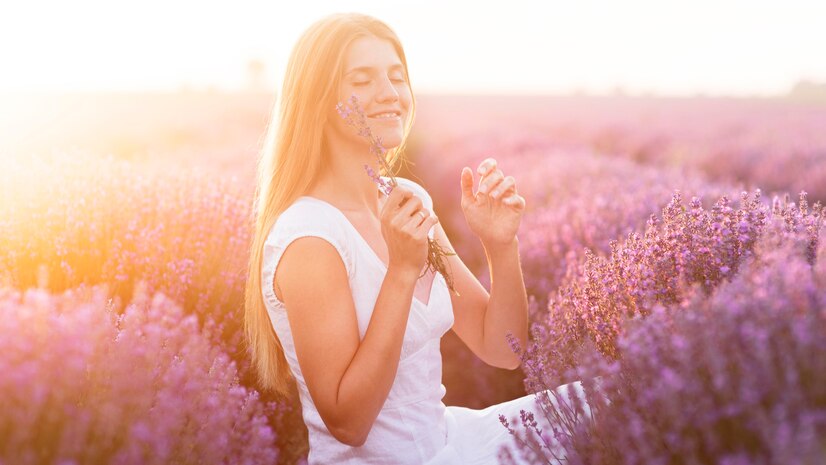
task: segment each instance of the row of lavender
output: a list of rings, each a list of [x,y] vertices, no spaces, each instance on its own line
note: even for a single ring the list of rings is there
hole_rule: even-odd
[[[642,235],[631,233],[622,244],[612,240],[610,256],[587,255],[553,296],[546,313],[532,324],[533,343],[524,351],[511,339],[515,351],[522,353],[527,388],[535,393],[575,379],[583,380],[589,410],[573,397],[570,409],[551,409],[565,399],[555,395],[538,395],[538,411],[546,412],[552,430],[538,431],[532,412],[519,419],[526,432],[522,434],[509,426],[515,419],[499,418],[513,432],[524,453],[538,463],[564,455],[573,464],[690,463],[757,464],[821,464],[826,458],[826,293],[826,224],[820,204],[810,210],[804,194],[796,205],[787,199],[762,202],[758,191],[750,198],[745,193],[735,209],[724,196],[708,211],[694,198],[687,206],[677,194],[659,216],[653,214]],[[553,441],[562,445],[562,451],[550,447]],[[504,453],[502,463],[512,463]]]
[[[0,366],[4,374],[0,387],[0,463],[119,463],[123,464],[210,463],[296,463],[306,456],[307,445],[297,404],[279,401],[257,390],[243,340],[242,325],[249,205],[233,184],[198,171],[183,173],[79,153],[4,160],[0,175],[3,196],[0,205],[0,353]]]
[[[22,292],[0,287],[0,369],[4,374],[0,381],[0,463],[9,464],[219,464],[233,463],[246,464],[276,463],[279,458],[275,433],[267,418],[276,412],[261,400],[258,393],[239,384],[236,363],[202,333],[194,315],[186,315],[179,306],[160,293],[151,296],[139,288],[129,305],[122,309],[110,301],[105,286],[81,287],[57,295],[35,288]]]
[[[550,146],[539,146],[498,157],[504,172],[514,175],[530,207],[520,234],[520,249],[529,292],[533,294],[531,321],[532,345],[523,352],[523,375],[527,392],[539,392],[578,379],[584,381],[590,408],[554,409],[563,399],[540,395],[538,409],[518,419],[501,419],[516,437],[527,457],[540,464],[565,454],[570,463],[593,464],[650,463],[819,463],[826,458],[822,445],[826,436],[826,250],[822,205],[809,206],[805,192],[796,204],[788,197],[767,199],[757,190],[752,194],[708,183],[695,171],[681,170],[670,173],[617,158],[600,159],[586,152],[554,155]],[[441,197],[450,199],[451,174],[481,158],[495,155],[488,148],[439,154],[441,165],[426,162],[425,183],[448,188]],[[439,216],[461,234],[461,215],[447,199]],[[533,414],[542,412],[554,427],[537,435]],[[472,257],[475,245],[456,241],[458,247]],[[519,433],[511,424],[520,423],[530,434]],[[562,454],[551,445],[562,444]],[[481,275],[485,268],[475,262]]]
[[[103,285],[116,302],[129,302],[139,281],[151,295],[159,291],[181,306],[185,313],[196,316],[204,336],[234,360],[241,385],[252,391],[256,388],[242,340],[240,324],[249,203],[230,184],[198,172],[172,173],[77,153],[58,158],[5,161],[2,172],[3,199],[0,226],[0,279],[8,288],[25,289],[35,286],[57,293],[84,285]],[[532,160],[513,158],[512,163],[543,167],[541,171],[552,177],[550,182],[536,178],[533,199],[547,197],[545,215],[527,217],[545,232],[535,238],[554,247],[536,246],[537,256],[525,263],[532,294],[541,295],[540,289],[560,279],[560,267],[540,265],[562,257],[572,258],[583,246],[593,245],[630,229],[667,193],[669,184],[682,182],[680,173],[665,175],[650,168],[637,184],[629,184],[639,167],[622,160],[603,161],[587,154],[543,154],[537,151]],[[503,378],[501,371],[481,365],[464,347],[447,341],[445,352],[445,383],[448,388],[446,403],[482,407],[525,391],[520,373],[514,372]],[[292,463],[306,452],[306,438],[296,404],[280,405],[268,409],[269,427],[278,432],[277,443],[282,452],[282,463]],[[576,181],[594,177],[604,179],[584,192]],[[604,199],[621,197],[623,192],[634,192],[619,207]],[[569,229],[562,235],[551,223],[555,218]],[[37,403],[21,415],[38,416]],[[49,379],[46,369],[33,383]],[[438,182],[432,189],[435,197],[442,195]],[[595,191],[603,200],[594,200],[586,193]],[[551,192],[542,193],[543,186],[555,186]],[[643,205],[639,208],[630,208],[639,198]],[[462,243],[462,237],[453,236],[456,243]],[[468,371],[466,362],[476,367]],[[440,198],[436,205],[447,205]],[[262,401],[273,401],[263,394]],[[473,254],[462,252],[465,259]]]
[[[462,166],[471,166],[488,156],[495,156],[502,171],[516,177],[518,190],[527,200],[527,210],[519,233],[521,262],[531,306],[531,321],[538,319],[537,313],[547,306],[549,294],[556,289],[570,269],[589,249],[597,253],[609,253],[610,241],[642,228],[650,215],[664,207],[675,189],[710,199],[724,195],[737,195],[739,189],[710,182],[695,171],[677,168],[668,169],[645,166],[623,158],[605,158],[588,151],[556,150],[551,139],[543,145],[535,140],[530,149],[519,148],[524,141],[504,136],[496,139],[498,145],[475,148],[470,145],[424,154],[417,163],[429,167],[421,172],[421,182],[426,185],[435,199],[435,209],[459,254],[485,285],[489,285],[488,269],[481,246],[467,229],[459,205],[459,176]],[[510,372],[489,367],[473,355],[456,336],[450,332],[442,342],[446,349],[444,381],[448,391],[445,402],[479,408],[526,394],[521,371]]]
[[[496,147],[505,139],[517,151],[541,147],[564,151],[583,150],[662,167],[679,166],[691,167],[703,172],[709,178],[724,182],[743,182],[748,190],[758,187],[768,194],[806,190],[813,201],[826,199],[826,105],[795,102],[778,99],[664,98],[511,97],[424,96],[420,99],[423,118],[417,121],[417,131],[428,136],[416,142],[429,151],[440,151],[454,143],[463,147],[470,138],[479,147]]]
[[[88,460],[54,437],[69,437],[72,417],[91,416],[85,430],[89,454],[130,464],[141,453],[143,463],[154,457],[176,457],[182,445],[207,450],[215,444],[253,461],[278,453],[280,463],[294,463],[307,451],[295,405],[274,405],[263,395],[257,396],[239,330],[249,202],[228,184],[199,173],[171,174],[74,154],[69,158],[5,165],[1,175],[4,201],[0,205],[0,280],[9,288],[24,289],[36,284],[54,293],[100,283],[116,302],[134,300],[131,310],[76,297],[47,297],[44,293],[4,294],[4,314],[17,315],[4,330],[10,372],[23,373],[3,388],[10,401],[2,406],[0,430],[17,430],[15,447],[0,451],[0,456],[14,463],[38,462],[32,451],[82,463]],[[615,269],[603,264],[612,251],[626,250],[611,241],[631,232],[671,227],[669,247],[707,257],[686,268],[700,274],[707,289],[727,286],[727,280],[747,275],[745,266],[711,267],[717,248],[673,232],[672,215],[645,226],[652,213],[680,211],[681,199],[667,202],[675,188],[711,203],[725,195],[735,199],[740,189],[714,185],[695,172],[646,167],[622,158],[605,159],[586,151],[555,152],[540,144],[527,151],[502,146],[498,155],[466,145],[428,165],[424,183],[436,200],[436,209],[463,257],[482,277],[486,273],[456,211],[459,169],[486,155],[496,155],[505,171],[515,175],[530,206],[520,233],[523,264],[533,303],[534,358],[544,355],[549,374],[527,384],[529,390],[543,382],[550,386],[583,374],[565,370],[589,368],[588,360],[622,361],[626,324],[621,311],[610,312],[614,294],[682,309],[692,294],[685,290],[679,304],[665,299],[682,279],[652,280],[641,274],[635,287],[606,284],[605,294],[593,293],[595,270]],[[444,345],[446,403],[482,406],[525,392],[522,372],[503,382],[502,371],[487,370],[459,345]],[[48,346],[19,328],[21,318],[34,313],[32,299],[46,301],[40,314],[68,325],[91,325],[94,312],[69,324],[75,307],[100,309],[97,336],[70,329]],[[154,305],[172,317],[134,318],[131,332],[157,334],[155,353],[141,353],[134,342],[118,346],[129,327],[119,326],[117,314],[153,312],[146,296],[161,292],[177,303]],[[200,372],[184,376],[203,383],[192,391],[215,393],[211,396],[176,396],[181,417],[162,425],[163,399],[182,389],[171,373],[182,370]],[[810,221],[812,251],[819,251],[819,213],[775,205],[782,218],[802,215],[802,225]],[[64,384],[61,368],[42,353],[80,358],[87,374],[68,377],[76,384]],[[55,417],[47,430],[19,427],[22,418],[42,418]],[[769,208],[757,200],[725,214],[736,216]],[[237,435],[221,435],[220,417],[236,418]],[[75,352],[61,348],[61,344],[104,348],[99,352]],[[177,305],[199,323],[190,329],[176,313]],[[649,324],[647,307],[635,302],[639,324]],[[634,268],[664,279],[663,265]],[[635,245],[650,249],[649,255],[661,256],[664,243]],[[144,367],[153,377],[134,377],[129,367]],[[189,339],[203,340],[201,349],[189,349],[180,344]],[[712,298],[696,297],[694,308],[712,305]],[[701,216],[703,202],[694,202],[688,209]],[[155,320],[169,319],[166,329],[151,324]],[[52,324],[41,326],[41,338],[52,331]],[[814,290],[822,293],[823,281],[814,279]],[[215,416],[218,425],[211,430],[207,418]],[[595,300],[560,298],[580,294]],[[564,345],[548,335],[564,335]],[[182,341],[170,349],[165,339]],[[40,391],[41,401],[27,400]],[[135,291],[141,281],[147,291]],[[37,391],[37,385],[55,388]],[[9,450],[29,456],[11,456]]]

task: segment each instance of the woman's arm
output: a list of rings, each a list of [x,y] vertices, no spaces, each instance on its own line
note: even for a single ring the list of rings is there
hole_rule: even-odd
[[[461,207],[470,229],[482,242],[488,262],[491,278],[491,291],[489,295],[473,275],[455,254],[449,258],[452,270],[456,270],[455,287],[461,296],[452,296],[455,320],[454,329],[461,339],[486,363],[502,368],[515,369],[521,364],[519,358],[511,349],[506,337],[506,333],[511,332],[523,348],[527,347],[528,333],[528,303],[518,253],[518,240],[516,236],[526,204],[524,199],[517,193],[515,179],[511,176],[505,177],[494,158],[486,158],[476,170],[481,177],[477,192],[473,192],[474,179],[473,172],[469,167],[464,167],[461,174]],[[437,235],[442,244],[450,244],[443,230],[437,225]]]
[[[365,337],[360,341],[355,307],[345,267],[335,248],[322,238],[302,236],[287,247],[275,272],[280,298],[285,305],[296,349],[296,355],[312,399],[327,428],[337,440],[354,447],[363,445],[392,387],[400,359],[402,343],[410,311],[417,274],[399,270],[391,262],[381,287]],[[319,283],[323,283],[324,292],[319,292]]]
[[[390,264],[383,282],[365,336],[342,379],[338,395],[338,403],[341,409],[341,413],[348,421],[356,439],[355,446],[363,445],[378,415],[388,396],[394,382],[400,360],[402,344],[410,312],[417,274],[399,271]]]
[[[506,337],[506,332],[511,332],[519,341],[521,347],[525,349],[528,337],[528,301],[522,273],[518,250],[518,239],[514,238],[513,242],[506,245],[484,246],[491,278],[491,290],[484,317],[484,339],[485,349],[491,358],[497,361],[497,366],[515,370],[520,364],[519,358],[511,349]]]
[[[511,350],[504,335],[510,330],[524,348],[527,341],[528,331],[527,298],[518,256],[518,241],[509,246],[485,248],[492,282],[490,295],[457,254],[448,256],[448,269],[453,273],[454,287],[460,295],[451,294],[454,316],[453,330],[475,355],[491,366],[506,369],[516,369],[519,365],[519,359]],[[441,246],[450,250],[455,250],[440,224],[436,224],[434,235]]]

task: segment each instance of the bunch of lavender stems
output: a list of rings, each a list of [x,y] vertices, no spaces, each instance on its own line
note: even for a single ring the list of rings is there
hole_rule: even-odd
[[[367,122],[366,116],[360,106],[356,95],[352,94],[349,100],[350,105],[346,105],[341,102],[337,103],[336,110],[345,121],[345,123],[358,129],[358,135],[367,138],[370,143],[370,152],[376,156],[380,170],[389,176],[389,182],[381,178],[369,164],[363,164],[367,174],[378,184],[379,188],[385,195],[389,195],[398,184],[385,156],[386,150],[383,146],[380,136],[374,136]],[[459,293],[455,290],[452,276],[447,272],[445,256],[456,255],[453,251],[446,250],[439,245],[437,241],[428,237],[428,251],[427,266],[421,277],[430,270],[438,272],[444,277],[450,291],[459,296]]]

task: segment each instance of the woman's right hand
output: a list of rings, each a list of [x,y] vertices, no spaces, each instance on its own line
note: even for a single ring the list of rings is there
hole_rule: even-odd
[[[410,190],[397,185],[388,196],[380,214],[382,234],[388,247],[389,259],[388,268],[392,266],[401,270],[413,272],[417,278],[426,264],[428,253],[428,232],[432,226],[438,222],[438,218],[422,206],[422,201]]]

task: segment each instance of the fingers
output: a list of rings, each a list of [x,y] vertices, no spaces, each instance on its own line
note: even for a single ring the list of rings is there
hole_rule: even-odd
[[[407,226],[409,226],[411,231],[419,227],[423,224],[430,218],[435,217],[435,214],[431,212],[425,208],[421,208],[411,216],[410,216],[408,221]]]
[[[397,213],[398,217],[404,219],[405,221],[411,217],[419,210],[422,208],[422,202],[417,196],[413,195],[398,209]]]
[[[426,238],[428,233],[433,226],[439,222],[438,217],[434,215],[430,215],[420,226]]]
[[[474,195],[472,190],[474,181],[473,171],[468,167],[464,167],[461,174],[461,185],[462,197],[473,198]]]
[[[493,158],[486,158],[478,167],[477,172],[482,175],[477,193],[488,195],[491,199],[498,200],[510,205],[519,205],[524,206],[524,198],[518,197],[516,187],[515,179],[511,176],[504,176],[502,170],[497,168],[497,161]],[[462,185],[464,194],[465,190],[470,188],[465,186],[468,180],[472,186],[472,172],[467,175],[463,169]]]
[[[415,237],[418,239],[426,239],[429,232],[432,227],[439,222],[439,218],[432,214],[431,214],[419,224],[415,232]]]
[[[412,197],[415,197],[412,191],[406,188],[400,186],[396,186],[392,191],[388,197],[387,201],[385,203],[384,208],[388,208],[392,211],[395,211],[402,207],[403,204]]]
[[[489,170],[487,175],[483,176],[483,177],[480,181],[480,185],[478,191],[484,194],[488,194],[493,189],[497,187],[500,182],[504,180],[504,173],[499,169],[495,169],[493,170]]]
[[[504,198],[505,194],[508,194],[512,189],[515,194],[515,179],[511,176],[507,176],[494,188],[491,191],[490,196],[495,199],[502,197]]]
[[[387,204],[392,206],[397,207],[401,205],[403,200],[408,199],[413,196],[413,191],[405,187],[400,186],[396,186],[387,198]]]
[[[515,207],[519,209],[523,209],[526,205],[525,199],[519,195],[515,193],[511,195],[502,199],[502,203]]]
[[[410,234],[411,236],[416,237],[417,232],[425,225],[431,222],[435,218],[435,214],[424,208],[421,199],[415,195],[403,205],[397,213],[396,218],[400,225],[400,229]],[[425,232],[429,231],[429,225]]]
[[[394,213],[393,223],[398,225],[399,229],[405,230],[412,233],[415,228],[422,220],[421,216],[416,213],[422,209],[422,202],[417,196],[413,195]],[[425,215],[429,212],[425,211]]]
[[[497,167],[497,161],[493,158],[488,157],[478,166],[477,173],[484,176],[493,169]]]
[[[462,195],[463,199],[468,197],[475,200],[479,199],[478,195],[483,195],[482,199],[498,200],[504,204],[520,210],[524,208],[526,204],[525,199],[517,193],[516,183],[513,176],[504,176],[503,172],[497,168],[497,161],[493,158],[486,158],[478,167],[477,172],[481,177],[476,195],[472,194],[473,178],[473,172],[467,167],[463,167],[461,178]]]
[[[490,175],[497,166],[497,161],[493,158],[489,157],[482,161],[477,169],[477,173],[481,175],[480,181],[479,188],[476,193],[481,193],[486,194],[492,186],[482,187],[486,185],[486,177]]]
[[[493,158],[488,157],[482,162],[477,169],[477,173],[481,175],[479,186],[477,193],[487,194],[496,188],[505,178],[503,172],[497,168],[497,161]],[[464,167],[462,171],[461,180],[462,193],[463,197],[475,197],[472,191],[474,180],[473,172],[470,168]],[[513,184],[509,184],[498,192],[494,198],[498,197],[506,191]],[[515,184],[512,179],[508,182]]]

